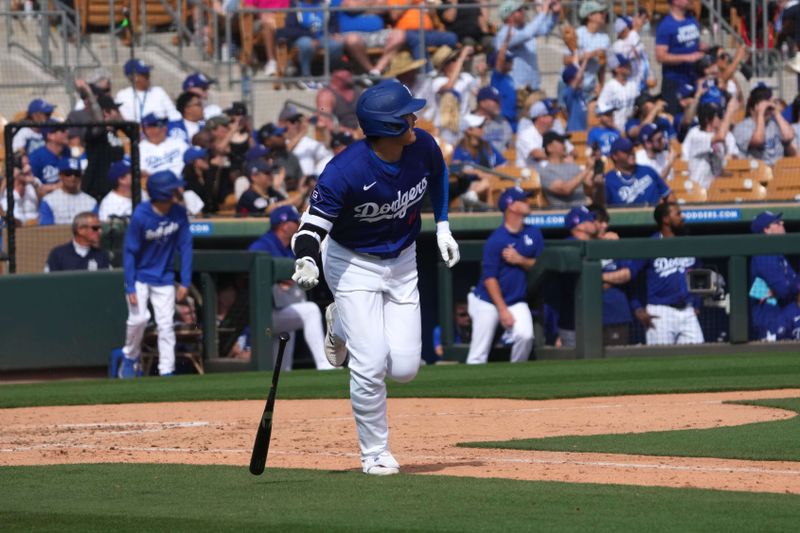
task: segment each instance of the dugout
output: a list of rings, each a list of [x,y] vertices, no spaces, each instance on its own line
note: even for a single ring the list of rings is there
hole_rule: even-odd
[[[563,248],[563,212],[535,211],[528,220],[541,227],[547,241],[546,254],[531,276],[534,292],[555,272],[570,270],[589,281],[600,257],[640,256],[644,250],[654,254],[698,254],[712,257],[724,268],[731,294],[731,315],[726,319],[731,336],[726,341],[666,349],[666,353],[753,351],[759,349],[797,349],[794,343],[760,344],[747,342],[747,258],[752,254],[779,253],[790,255],[800,251],[800,237],[791,234],[800,227],[800,206],[793,204],[737,204],[713,206],[682,206],[691,237],[666,244],[645,238],[654,232],[651,208],[610,209],[611,227],[624,238],[617,243],[600,242]],[[40,274],[46,247],[19,247],[18,266],[31,265],[28,275],[0,275],[0,293],[7,304],[0,313],[0,338],[6,339],[0,349],[0,371],[71,366],[104,366],[109,349],[119,346],[124,335],[125,308],[121,295],[122,271],[103,273]],[[463,245],[463,261],[450,272],[442,265],[435,243],[433,216],[423,216],[423,231],[417,243],[423,323],[423,355],[432,359],[432,331],[436,324],[443,324],[447,360],[462,360],[467,346],[453,344],[447,326],[453,322],[451,302],[462,299],[479,278],[482,241],[502,222],[499,213],[451,214],[451,225],[457,238]],[[252,255],[242,251],[269,227],[265,219],[220,219],[193,219],[196,279],[208,298],[213,292],[209,280],[213,273],[252,269]],[[539,329],[534,358],[604,357],[664,353],[662,348],[637,346],[604,349],[598,340],[597,317],[598,286],[587,281],[579,283],[584,334],[575,351],[542,346],[543,331]],[[767,208],[783,212],[789,235],[776,238],[750,235],[749,226],[753,216]],[[250,366],[221,361],[211,344],[216,335],[207,335],[206,370],[215,371],[269,367],[271,357],[266,347],[260,348],[260,361]],[[261,303],[257,313],[268,314],[261,296],[272,283],[261,278],[263,291],[252,293],[253,301]],[[17,233],[17,239],[34,238],[40,228],[31,227]],[[113,242],[105,243],[112,249],[121,245],[121,228],[117,228]],[[507,354],[500,348],[493,357],[502,360]],[[26,254],[41,254],[37,257],[22,257]],[[203,323],[212,323],[210,313]]]

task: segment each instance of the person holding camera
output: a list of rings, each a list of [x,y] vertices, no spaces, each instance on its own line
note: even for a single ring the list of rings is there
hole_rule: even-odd
[[[769,165],[773,165],[783,157],[796,155],[796,149],[793,143],[795,133],[793,128],[776,108],[771,89],[763,85],[758,85],[751,92],[746,106],[747,117],[733,129],[733,134],[740,151],[748,157],[761,160]]]
[[[13,167],[13,188],[14,208],[13,215],[17,226],[32,223],[38,219],[39,213],[39,200],[36,189],[39,185],[24,154],[14,154]],[[4,214],[8,210],[7,193],[6,188],[7,184],[5,180],[0,179],[1,184],[0,189],[0,209]]]
[[[602,162],[598,173],[595,163],[595,159],[590,156],[584,168],[571,161],[567,161],[566,142],[569,136],[560,134],[554,131],[547,131],[543,137],[543,148],[547,156],[547,164],[542,166],[539,172],[543,192],[550,208],[567,208],[587,204],[587,199],[592,198],[595,191],[602,191]]]
[[[682,144],[682,158],[688,162],[689,175],[691,179],[704,188],[709,188],[714,179],[722,174],[726,162],[729,157],[737,157],[741,156],[734,137],[730,132],[733,116],[738,108],[738,100],[730,99],[725,110],[713,102],[702,103],[699,107],[697,113],[699,124],[689,130]]]

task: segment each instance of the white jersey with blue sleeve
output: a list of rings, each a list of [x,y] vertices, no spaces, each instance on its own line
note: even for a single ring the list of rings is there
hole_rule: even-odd
[[[339,244],[353,251],[383,258],[394,258],[414,242],[420,231],[422,202],[425,193],[430,190],[436,221],[447,221],[447,198],[448,172],[442,155],[432,136],[423,130],[415,129],[416,141],[404,149],[400,160],[394,163],[383,162],[370,147],[367,140],[356,142],[334,158],[325,168],[311,197],[309,210],[303,220],[330,232],[331,237]]]

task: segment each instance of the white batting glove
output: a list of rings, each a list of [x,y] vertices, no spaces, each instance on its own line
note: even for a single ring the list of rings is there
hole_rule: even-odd
[[[457,243],[453,237],[449,226],[449,222],[445,221],[437,222],[437,244],[442,257],[447,266],[451,268],[460,261],[460,257],[459,248]]]
[[[314,260],[309,257],[302,257],[295,260],[295,271],[292,278],[300,288],[307,291],[317,286],[319,279],[319,270]]]

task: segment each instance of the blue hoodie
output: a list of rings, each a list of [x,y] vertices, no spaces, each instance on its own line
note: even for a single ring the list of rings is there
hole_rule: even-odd
[[[126,233],[124,252],[124,265],[126,289],[127,294],[135,293],[135,282],[141,282],[149,285],[160,286],[172,285],[175,279],[174,270],[174,255],[176,250],[180,250],[181,260],[181,285],[186,287],[190,286],[192,269],[192,238],[186,208],[174,203],[166,215],[162,215],[153,209],[152,202],[141,202],[135,209]]]

